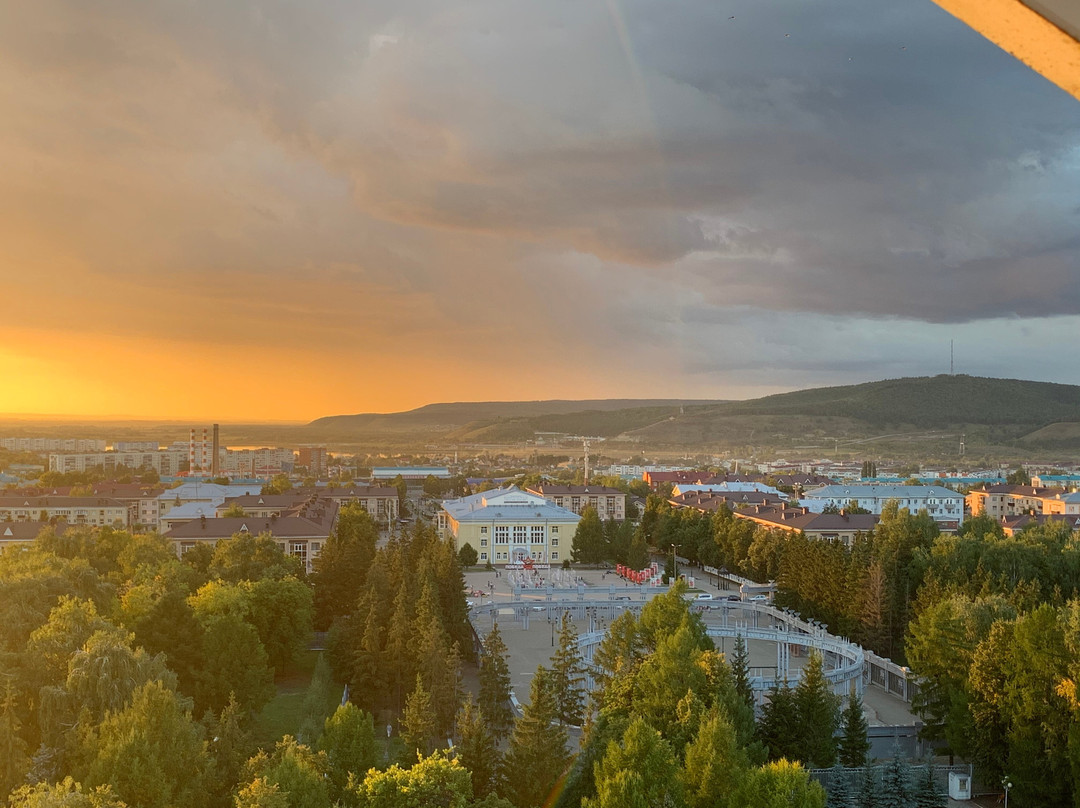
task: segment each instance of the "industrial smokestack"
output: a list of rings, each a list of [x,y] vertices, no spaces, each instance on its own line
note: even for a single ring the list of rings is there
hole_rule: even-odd
[[[211,473],[213,477],[219,477],[220,453],[219,424],[214,423],[212,429],[212,446],[211,469]]]

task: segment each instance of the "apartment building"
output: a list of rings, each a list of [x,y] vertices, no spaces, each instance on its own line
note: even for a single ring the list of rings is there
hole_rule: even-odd
[[[178,556],[182,557],[187,552],[200,544],[215,545],[219,541],[238,535],[268,535],[276,542],[281,550],[300,559],[309,573],[313,570],[313,563],[333,531],[338,512],[336,503],[315,503],[286,516],[202,517],[172,526],[163,536],[173,544]]]
[[[601,520],[614,519],[622,522],[626,517],[626,494],[618,489],[609,487],[592,485],[566,485],[542,484],[526,490],[530,493],[542,497],[548,502],[558,507],[565,508],[576,514],[580,515],[586,507],[591,507],[597,512]]]
[[[1045,514],[1066,513],[1066,499],[1068,495],[1063,489],[1016,485],[999,484],[971,490],[966,497],[966,504],[972,516],[984,514],[996,519],[1017,514]]]
[[[799,500],[813,513],[821,513],[826,509],[844,510],[851,502],[875,515],[880,515],[888,502],[896,500],[900,508],[908,509],[913,513],[924,509],[944,530],[956,529],[964,520],[965,496],[941,486],[872,485],[830,485],[805,492]]]
[[[321,498],[333,500],[340,506],[353,503],[364,509],[378,522],[385,522],[398,519],[399,513],[398,491],[394,487],[371,485],[354,485],[350,486],[296,489],[296,493],[307,495],[317,494]]]
[[[105,526],[129,527],[129,509],[127,504],[110,498],[102,497],[43,496],[29,497],[0,495],[0,522],[12,522],[16,523],[65,521],[68,525]]]
[[[49,453],[49,470],[63,473],[82,472],[98,467],[102,467],[108,470],[121,467],[137,470],[143,468],[151,468],[162,476],[174,476],[179,473],[186,456],[184,452],[175,450],[145,451],[57,453]]]
[[[105,452],[107,444],[105,440],[95,439],[77,439],[69,438],[65,439],[34,437],[30,438],[18,437],[0,438],[0,448],[13,451],[35,452],[39,453],[50,452]]]
[[[543,497],[512,486],[443,502],[437,518],[438,527],[443,537],[452,537],[457,549],[468,543],[478,551],[480,561],[513,568],[526,565],[542,568],[570,558],[573,537],[581,517],[568,509],[551,504]]]
[[[749,520],[764,527],[796,533],[802,532],[809,537],[825,540],[838,540],[850,547],[858,535],[867,533],[877,525],[880,519],[879,514],[816,513],[805,507],[792,508],[781,506],[761,505],[733,511],[735,517]]]

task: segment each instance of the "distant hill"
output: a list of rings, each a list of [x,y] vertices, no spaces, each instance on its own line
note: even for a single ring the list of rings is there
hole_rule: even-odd
[[[1080,434],[1080,386],[956,375],[888,380],[848,386],[810,389],[744,401],[656,400],[613,399],[609,400],[505,402],[473,402],[434,404],[401,413],[334,416],[313,421],[308,427],[321,433],[358,436],[380,433],[412,433],[427,440],[461,443],[516,443],[532,438],[538,431],[620,438],[652,445],[689,446],[737,444],[811,446],[830,440],[854,440],[887,434],[911,434],[939,430],[970,432],[971,440],[988,444],[1023,442],[1028,434],[1032,445],[1052,445],[1055,438]]]

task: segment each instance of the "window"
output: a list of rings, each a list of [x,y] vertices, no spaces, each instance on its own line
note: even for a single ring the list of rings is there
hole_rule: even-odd
[[[607,499],[607,510],[610,512],[614,512],[616,508],[615,497],[609,496]]]
[[[480,538],[480,546],[483,547],[487,547],[488,545],[488,541],[486,538],[482,538],[481,540]]]
[[[290,554],[298,558],[304,563],[307,561],[308,549],[306,542],[290,542]]]
[[[488,553],[484,552],[483,552],[481,553],[480,554],[480,560],[487,560],[488,558]]]
[[[558,538],[557,537],[553,537],[550,542],[551,546],[558,546],[559,542]]]
[[[559,526],[557,525],[553,525],[550,529],[551,534],[558,534],[559,532]]]
[[[558,560],[558,552],[554,550],[551,554],[551,559],[554,560]]]
[[[580,509],[581,501],[580,497],[574,496],[571,501],[572,505],[572,509],[576,512]]]
[[[534,525],[530,527],[530,544],[540,544],[544,543],[545,537],[544,527],[541,525]]]
[[[496,525],[494,532],[494,540],[495,544],[507,544],[509,540],[509,526],[505,525]]]
[[[515,525],[513,528],[513,539],[515,544],[521,544],[525,543],[527,535],[527,526],[523,525]]]
[[[488,527],[486,526],[481,526],[480,529],[480,534],[485,536],[488,532]]]

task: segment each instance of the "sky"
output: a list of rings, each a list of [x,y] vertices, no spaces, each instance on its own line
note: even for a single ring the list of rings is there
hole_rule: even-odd
[[[0,265],[5,304],[0,322],[0,412],[264,420],[405,409],[436,401],[627,397],[743,398],[791,389],[948,372],[952,341],[957,373],[1078,383],[1080,375],[1080,104],[926,0],[304,0],[100,0],[0,0]]]

